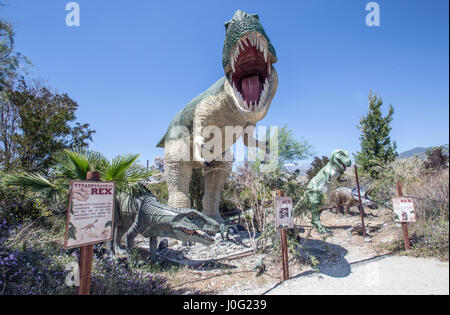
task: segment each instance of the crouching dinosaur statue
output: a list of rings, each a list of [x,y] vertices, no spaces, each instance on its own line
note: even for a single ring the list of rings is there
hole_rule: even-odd
[[[326,166],[321,169],[311,180],[307,186],[306,192],[294,208],[295,211],[300,208],[308,208],[311,212],[312,217],[311,221],[313,226],[322,234],[331,234],[331,231],[323,226],[320,220],[320,215],[321,211],[329,207],[329,202],[332,190],[332,186],[334,182],[346,169],[346,168],[351,166],[351,161],[348,151],[338,149],[333,151]]]
[[[222,57],[225,76],[220,79],[203,93],[199,95],[186,105],[175,117],[170,124],[167,131],[156,147],[164,148],[165,177],[169,195],[168,205],[178,208],[190,208],[189,187],[193,169],[205,168],[205,185],[202,203],[204,213],[219,222],[223,221],[219,211],[219,206],[222,190],[232,168],[233,159],[230,153],[230,148],[242,135],[244,144],[248,147],[257,147],[264,151],[266,142],[256,140],[253,136],[253,128],[257,122],[265,117],[278,86],[278,76],[273,64],[277,62],[275,50],[259,21],[258,15],[237,10],[230,21],[225,23],[226,32]]]
[[[343,214],[349,215],[349,209],[354,206],[359,206],[359,201],[358,194],[356,188],[340,187],[334,189],[331,195],[330,199],[330,203],[332,207]],[[374,201],[370,199],[369,195],[370,191],[366,191],[361,187],[360,191],[361,197],[361,202],[363,206],[367,206],[371,209],[377,209],[378,205]]]
[[[156,257],[157,237],[167,237],[177,239],[183,241],[197,242],[208,245],[214,243],[214,235],[219,232],[219,224],[213,219],[206,216],[197,210],[184,208],[185,209],[174,208],[160,203],[152,193],[146,189],[144,185],[140,185],[145,194],[132,200],[127,197],[119,196],[116,205],[116,215],[113,241],[110,248],[116,255],[122,255],[128,252],[129,253],[133,246],[135,237],[139,234],[149,238],[150,256],[152,262],[156,262]],[[125,234],[125,249],[121,248],[121,239]]]

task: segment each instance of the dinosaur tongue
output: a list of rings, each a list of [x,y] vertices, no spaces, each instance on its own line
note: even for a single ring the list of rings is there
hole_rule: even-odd
[[[259,79],[259,76],[255,75],[256,76],[247,77],[242,80],[241,86],[244,96],[244,100],[248,102],[247,103],[249,106],[251,102],[256,103],[258,102],[261,92],[261,87]]]

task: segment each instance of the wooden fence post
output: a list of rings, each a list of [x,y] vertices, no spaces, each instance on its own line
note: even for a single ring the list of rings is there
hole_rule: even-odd
[[[354,165],[356,181],[358,194],[359,201],[359,205],[358,208],[360,213],[362,228],[363,237],[366,237],[366,233],[364,219],[364,211],[362,206],[362,202],[360,192],[359,178],[358,177],[357,165],[356,164]]]
[[[410,250],[410,242],[408,230],[407,222],[402,222],[402,228],[403,236],[404,240],[405,250]],[[398,197],[403,197],[402,184],[399,180],[397,183],[397,193]]]
[[[280,240],[282,259],[282,270],[283,268],[282,280],[283,282],[289,279],[288,255],[287,246],[287,234],[286,229],[282,228],[284,229],[280,229]],[[282,190],[278,190],[274,193],[276,197],[284,197],[284,191]]]
[[[93,258],[93,253],[94,245],[93,244],[80,247],[79,262],[79,268],[80,286],[76,288],[76,295],[90,295],[91,283],[92,266]],[[100,181],[100,173],[95,171],[91,172],[87,172],[86,180]]]

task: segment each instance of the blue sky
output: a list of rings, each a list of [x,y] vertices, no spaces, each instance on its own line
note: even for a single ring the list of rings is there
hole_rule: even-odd
[[[355,152],[359,149],[359,132],[355,125],[368,109],[368,94],[371,89],[383,97],[385,114],[390,103],[395,109],[391,137],[398,143],[398,153],[418,146],[442,145],[449,142],[449,5],[447,0],[420,1],[416,0],[380,0],[380,27],[367,27],[366,22],[365,0],[240,1],[209,1],[79,0],[81,26],[70,28],[66,26],[65,0],[2,0],[6,5],[0,12],[3,18],[12,22],[16,33],[16,48],[32,61],[31,76],[42,78],[55,90],[66,93],[79,103],[78,121],[89,123],[96,132],[91,147],[110,157],[126,153],[142,153],[141,162],[163,154],[163,149],[155,147],[174,115],[195,96],[202,92],[224,74],[221,64],[225,21],[229,20],[237,9],[259,14],[260,20],[276,49],[279,61],[276,65],[279,77],[279,87],[268,114],[260,125],[288,125],[298,138],[303,138],[313,145],[318,155],[329,155],[336,147]]]

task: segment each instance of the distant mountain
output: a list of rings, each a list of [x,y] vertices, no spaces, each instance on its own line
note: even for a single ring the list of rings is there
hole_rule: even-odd
[[[430,148],[421,147],[417,147],[404,152],[403,152],[399,154],[399,158],[407,158],[412,157],[416,154],[420,156],[418,157],[425,158],[425,155],[426,151]]]
[[[310,162],[304,162],[302,163],[289,163],[285,164],[285,170],[290,173],[295,173],[293,172],[298,171],[299,173],[299,175],[305,175],[306,173],[309,169],[311,167]]]

